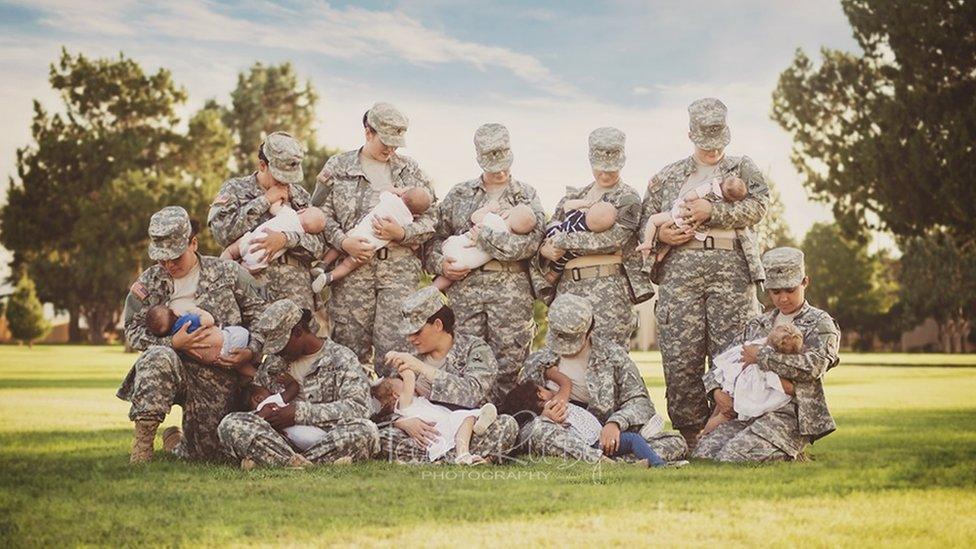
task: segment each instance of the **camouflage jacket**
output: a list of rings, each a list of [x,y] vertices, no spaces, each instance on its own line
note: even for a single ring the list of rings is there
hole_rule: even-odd
[[[603,423],[616,422],[622,431],[637,430],[656,413],[644,382],[637,367],[630,357],[626,349],[610,341],[591,336],[591,349],[586,375],[590,401],[587,409]],[[519,378],[519,383],[530,381],[539,385],[545,385],[544,370],[559,364],[559,355],[544,347],[527,358]]]
[[[746,183],[748,194],[744,199],[736,202],[725,202],[718,196],[711,200],[713,209],[711,217],[701,228],[734,229],[742,246],[752,280],[757,282],[765,279],[765,274],[760,260],[757,239],[753,226],[761,221],[767,210],[769,198],[769,189],[762,174],[752,160],[746,156],[739,157],[725,156],[719,163],[719,169],[723,177],[733,175],[739,177]],[[651,178],[642,207],[640,234],[642,238],[650,216],[665,211],[669,211],[685,183],[696,168],[694,158],[690,156],[667,166]],[[651,253],[644,268],[645,272],[649,272],[656,255]]]
[[[356,418],[369,418],[370,388],[366,373],[351,350],[326,337],[320,356],[303,380],[299,380],[301,387],[299,395],[294,399],[296,424],[326,428],[338,420]],[[287,371],[288,365],[279,355],[269,355],[261,365],[256,381],[274,391],[277,386],[275,380],[278,374]]]
[[[538,249],[545,231],[545,215],[536,192],[532,187],[512,178],[497,201],[501,207],[506,208],[524,204],[532,208],[536,217],[536,227],[530,234],[520,235],[498,231],[485,227],[479,232],[478,245],[495,259],[502,261],[520,261],[532,257]],[[426,271],[442,275],[443,256],[442,251],[443,243],[448,237],[464,233],[472,227],[471,216],[476,210],[484,206],[488,200],[481,177],[479,177],[454,186],[437,208],[437,222],[434,235],[428,243],[426,261]]]
[[[372,189],[359,161],[359,149],[332,156],[318,174],[316,187],[312,197],[312,204],[322,208],[326,215],[327,225],[324,234],[327,243],[339,251],[347,233],[369,212]],[[405,235],[399,246],[422,245],[433,233],[436,220],[436,197],[429,179],[414,160],[408,157],[394,154],[389,161],[391,169],[393,188],[405,188],[419,186],[426,188],[432,197],[431,207],[411,223],[403,227]]]
[[[480,338],[475,336],[456,334],[444,364],[440,369],[442,374],[431,383],[430,401],[463,408],[475,409],[486,403],[497,372],[498,366],[495,358],[486,342]]]
[[[264,311],[266,304],[260,288],[252,276],[241,266],[231,261],[209,256],[198,255],[200,274],[196,297],[197,306],[211,313],[219,326],[236,325],[247,327]],[[143,272],[132,285],[125,300],[124,317],[124,331],[127,342],[135,350],[144,350],[152,345],[172,346],[172,336],[158,337],[150,333],[146,325],[146,316],[149,309],[158,304],[167,305],[174,287],[173,279],[160,265],[154,265]],[[249,347],[256,357],[260,356],[264,339],[262,335],[252,332]]]
[[[269,204],[255,174],[248,176],[233,178],[223,183],[209,211],[208,218],[208,225],[219,245],[226,247],[262,223],[272,218]],[[284,233],[286,237],[286,254],[307,265],[322,256],[324,249],[324,235],[290,231]],[[297,211],[311,206],[308,192],[299,185],[289,184],[290,206]],[[276,268],[274,263],[269,269]]]
[[[804,336],[804,351],[799,354],[782,354],[765,345],[759,352],[757,362],[761,370],[770,371],[793,382],[795,386],[795,398],[800,433],[815,440],[836,430],[836,425],[828,409],[822,383],[824,373],[839,363],[838,353],[840,338],[840,329],[832,317],[824,311],[814,307],[805,302],[794,318],[794,324]],[[775,320],[779,313],[778,309],[774,308],[748,321],[743,332],[737,339],[738,344],[767,336],[774,326]],[[712,369],[703,378],[708,394],[722,385],[715,381]]]

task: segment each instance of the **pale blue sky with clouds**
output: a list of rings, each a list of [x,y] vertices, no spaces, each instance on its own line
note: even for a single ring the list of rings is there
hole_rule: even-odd
[[[643,193],[648,178],[665,164],[689,153],[686,104],[702,96],[717,96],[727,103],[733,138],[728,153],[750,155],[780,185],[790,226],[801,236],[814,221],[830,219],[829,209],[809,201],[789,160],[790,138],[769,118],[771,95],[779,73],[790,63],[797,46],[816,56],[819,48],[857,49],[838,1],[783,0],[650,2],[628,1],[513,2],[418,0],[362,2],[189,2],[143,3],[126,0],[91,2],[72,0],[0,1],[0,131],[0,172],[4,180],[14,172],[15,149],[28,141],[32,98],[52,107],[58,104],[47,83],[48,64],[56,59],[61,47],[91,56],[110,56],[122,51],[150,70],[166,66],[190,95],[185,114],[212,97],[226,104],[239,72],[258,60],[269,64],[290,60],[320,93],[319,138],[329,146],[352,149],[361,143],[360,115],[376,100],[396,103],[412,120],[405,154],[415,157],[434,179],[441,196],[452,184],[478,175],[471,139],[476,126],[485,122],[502,122],[510,128],[515,156],[514,176],[536,186],[550,211],[566,185],[585,185],[590,179],[586,150],[587,132],[599,126],[614,125],[628,133],[628,160],[623,179]]]

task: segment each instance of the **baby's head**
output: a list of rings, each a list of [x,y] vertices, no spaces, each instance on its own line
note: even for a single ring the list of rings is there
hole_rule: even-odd
[[[402,196],[402,200],[414,216],[420,215],[427,211],[430,207],[432,202],[432,198],[429,192],[422,187],[411,187],[404,192]]]
[[[392,413],[396,406],[396,402],[403,390],[403,383],[402,379],[397,378],[383,377],[376,383],[371,386],[371,394],[381,405],[380,414],[387,414]]]
[[[730,177],[723,180],[721,184],[723,199],[729,202],[739,201],[746,197],[747,193],[747,188],[745,182],[741,179],[737,177]]]
[[[305,209],[298,213],[299,219],[302,227],[305,232],[311,234],[317,234],[324,231],[326,223],[326,218],[324,212],[320,208],[312,206]]]
[[[803,345],[803,337],[798,328],[791,324],[787,324],[774,327],[767,338],[767,344],[779,353],[788,354],[797,354],[801,352]]]
[[[273,394],[269,389],[256,383],[252,383],[247,386],[248,396],[248,401],[249,409],[255,410],[260,403]]]
[[[498,413],[510,415],[515,418],[519,425],[523,425],[535,417],[542,414],[544,403],[555,395],[551,391],[530,381],[524,381],[507,393],[498,407]]]
[[[147,313],[146,320],[146,324],[149,332],[158,337],[164,337],[168,335],[177,319],[177,315],[168,307],[161,304],[150,307]]]
[[[511,208],[508,213],[508,216],[506,220],[509,230],[514,234],[524,235],[532,232],[536,225],[536,219],[535,214],[529,206],[524,204],[520,204]]]
[[[604,201],[599,201],[592,205],[586,212],[586,225],[590,232],[602,232],[608,230],[615,224],[617,215],[617,210],[611,203]]]

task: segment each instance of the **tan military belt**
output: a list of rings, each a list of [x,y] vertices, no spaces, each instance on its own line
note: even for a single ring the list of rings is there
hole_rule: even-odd
[[[677,249],[715,249],[731,251],[742,249],[741,241],[737,238],[706,236],[704,240],[700,241],[694,238],[688,242],[677,247]]]
[[[622,265],[618,263],[612,264],[597,265],[585,267],[576,267],[569,269],[565,269],[564,276],[570,276],[572,280],[576,281],[616,275],[622,273]]]
[[[622,256],[619,252],[615,254],[595,254],[576,257],[567,262],[565,266],[566,269],[579,268],[603,265],[617,264],[622,263]]]
[[[413,250],[408,247],[392,245],[389,245],[380,249],[375,252],[376,258],[380,260],[394,259],[413,255]]]
[[[285,253],[276,260],[276,262],[283,264],[291,265],[304,268],[308,268],[307,264],[292,256],[291,254]]]
[[[480,268],[484,271],[499,272],[525,272],[528,270],[523,263],[519,261],[509,261],[491,260]]]

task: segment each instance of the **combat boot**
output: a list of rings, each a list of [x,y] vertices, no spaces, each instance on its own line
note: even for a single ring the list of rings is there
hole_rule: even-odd
[[[303,469],[314,464],[302,455],[297,453],[292,455],[286,463],[285,467],[292,469]]]
[[[179,427],[175,426],[165,428],[162,434],[163,447],[164,451],[172,453],[180,443],[182,440],[182,433]]]
[[[134,435],[130,459],[130,464],[145,463],[151,461],[153,457],[154,443],[155,436],[159,425],[159,421],[145,420],[138,420],[134,422]]]

